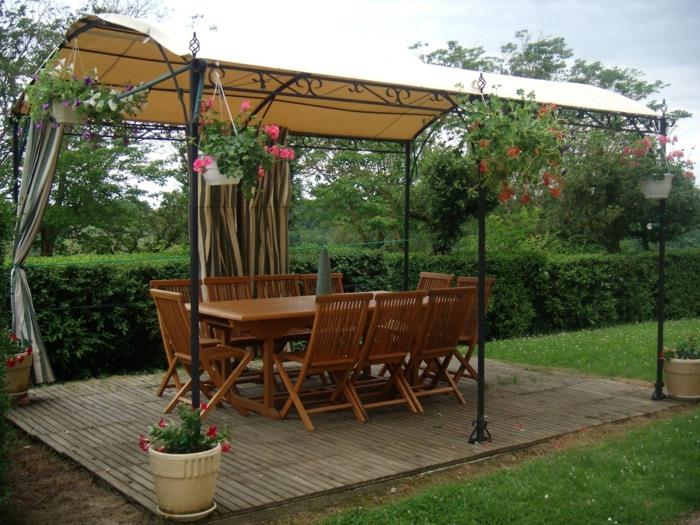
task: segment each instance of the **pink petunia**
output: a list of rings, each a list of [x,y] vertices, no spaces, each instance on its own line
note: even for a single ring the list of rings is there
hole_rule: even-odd
[[[268,152],[276,158],[279,158],[281,150],[279,146],[275,144],[268,148]]]
[[[257,174],[259,178],[260,176],[261,178],[265,176],[265,170],[263,166],[259,166]]]
[[[147,452],[150,443],[148,439],[144,436],[143,435],[139,435],[138,446],[145,452]]]
[[[207,432],[207,436],[209,437],[216,438],[217,436],[217,427],[216,425],[212,425],[208,428]]]
[[[240,113],[244,113],[250,110],[251,108],[251,102],[248,100],[243,100],[240,105],[239,110]]]
[[[668,137],[664,135],[660,135],[659,137],[658,135],[658,140],[661,145],[663,145],[667,144],[670,140]]]
[[[203,156],[205,157],[200,157],[195,160],[193,164],[193,168],[195,172],[201,175],[206,170],[208,166],[210,166],[212,162],[212,158],[208,156]]]
[[[229,453],[232,448],[231,444],[228,442],[223,442],[221,445],[223,454],[224,453]]]
[[[167,426],[167,425],[166,421],[162,418],[161,418],[158,424],[159,427],[163,428]]]
[[[200,402],[200,409],[202,410],[206,410],[208,407],[207,403],[202,402],[201,404]]]
[[[25,350],[27,354],[28,355],[32,355],[33,351],[33,347],[30,345],[28,346],[27,346]]]
[[[275,125],[271,124],[269,124],[264,126],[263,130],[268,136],[273,141],[278,139],[280,132],[279,127]]]

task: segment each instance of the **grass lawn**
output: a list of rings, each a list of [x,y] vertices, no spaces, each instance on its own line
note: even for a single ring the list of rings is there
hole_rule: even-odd
[[[486,346],[486,357],[494,359],[518,363],[571,369],[576,371],[603,376],[632,378],[650,381],[655,381],[656,360],[657,326],[656,321],[637,324],[618,326],[607,328],[490,342]],[[684,334],[689,332],[700,333],[700,318],[665,322],[664,336],[665,346],[672,347]]]
[[[595,445],[579,446],[551,456],[529,460],[518,467],[463,481],[437,485],[401,501],[374,508],[359,508],[330,517],[322,523],[329,525],[400,524],[548,524],[587,525],[592,523],[654,525],[673,522],[700,508],[700,493],[697,482],[700,477],[700,409],[696,408],[671,418],[660,420],[622,436],[613,437]]]

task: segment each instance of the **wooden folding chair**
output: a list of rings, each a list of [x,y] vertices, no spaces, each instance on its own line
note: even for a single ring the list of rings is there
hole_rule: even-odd
[[[471,288],[448,288],[429,291],[426,308],[420,330],[416,338],[410,361],[406,369],[410,383],[416,397],[445,393],[452,393],[460,404],[465,404],[462,396],[448,371],[449,363],[456,350],[458,340],[464,326],[464,319],[470,316],[475,304],[475,290]],[[427,363],[421,374],[420,364]],[[443,387],[439,386],[440,380],[448,384]]]
[[[300,278],[298,274],[281,274],[277,275],[258,275],[254,277],[254,282],[255,294],[257,298],[292,297],[300,296]]]
[[[161,319],[166,330],[166,334],[175,356],[184,366],[191,378],[179,389],[176,395],[166,408],[165,413],[170,413],[179,402],[186,401],[184,397],[191,389],[193,373],[200,375],[205,371],[210,381],[200,381],[200,391],[210,399],[206,408],[201,411],[200,416],[203,420],[210,411],[214,409],[223,396],[242,415],[247,415],[247,411],[241,404],[244,400],[232,392],[235,388],[235,381],[245,369],[252,358],[251,352],[238,348],[219,344],[212,346],[199,345],[199,362],[200,370],[193,370],[190,349],[190,325],[189,314],[186,309],[183,295],[179,293],[152,289],[150,293],[154,300]],[[232,371],[228,371],[232,359],[238,363]]]
[[[369,303],[372,298],[372,293],[358,293],[354,294],[338,294],[316,297],[317,309],[308,349],[302,352],[278,353],[273,356],[275,366],[289,395],[280,413],[281,417],[286,417],[293,406],[296,409],[306,429],[310,431],[315,430],[309,414],[347,408],[352,408],[357,420],[361,422],[366,421],[354,388],[349,381],[350,375],[359,355],[360,346],[359,342],[365,326]],[[305,379],[310,375],[330,373],[335,380],[335,384],[312,388],[302,391]],[[287,361],[301,365],[301,369],[293,382],[284,365]],[[321,406],[307,407],[302,399],[306,399],[310,405],[308,394],[325,398]]]
[[[442,288],[449,288],[451,285],[454,278],[454,274],[447,274],[428,272],[421,272],[419,275],[419,279],[416,290],[430,290]]]
[[[457,287],[475,287],[476,300],[474,308],[470,317],[466,319],[466,325],[457,344],[467,346],[466,353],[462,355],[458,352],[454,353],[460,365],[453,375],[453,380],[457,385],[465,374],[474,380],[478,380],[478,373],[469,363],[472,355],[478,343],[478,277],[457,277]],[[487,312],[490,298],[491,290],[495,282],[495,278],[487,278],[485,280],[485,312]]]
[[[358,361],[351,379],[351,384],[357,389],[363,414],[366,418],[366,409],[376,407],[398,404],[406,404],[411,412],[422,412],[423,408],[414,394],[403,373],[403,366],[410,353],[416,331],[420,325],[424,308],[422,303],[428,292],[424,291],[397,292],[379,293],[375,295],[375,306]],[[390,374],[387,380],[375,378],[365,379],[364,370],[373,365],[383,365]],[[365,386],[372,387],[380,386],[379,400],[369,403],[364,401],[365,393],[361,388]],[[377,392],[370,392],[374,397]]]
[[[299,277],[302,282],[304,295],[315,295],[317,287],[318,274],[300,274]],[[344,293],[343,274],[338,272],[330,273],[332,293]]]
[[[253,295],[252,276],[232,276],[230,277],[212,277],[204,278],[203,281],[207,291],[209,301],[218,301],[233,300],[252,299]]]
[[[174,387],[178,389],[182,389],[182,383],[177,372],[178,361],[167,339],[165,330],[159,312],[158,318],[164,350],[166,357],[168,368],[157,390],[156,395],[160,397],[166,389]],[[152,280],[148,283],[151,289],[163,290],[181,293],[187,302],[189,302],[190,294],[190,279],[170,279],[168,280]],[[213,339],[203,342],[208,345],[215,345],[220,341]],[[201,296],[201,285],[200,287],[200,298]]]

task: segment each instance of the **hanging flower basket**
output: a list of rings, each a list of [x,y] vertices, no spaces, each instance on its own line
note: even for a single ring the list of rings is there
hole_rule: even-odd
[[[670,192],[674,176],[675,175],[666,173],[663,179],[646,179],[640,181],[640,187],[642,192],[647,199],[667,199]]]
[[[56,122],[63,125],[76,125],[82,123],[86,118],[78,112],[77,108],[74,104],[62,102],[54,101],[51,108],[51,114]]]
[[[213,186],[226,185],[234,185],[239,183],[243,176],[242,172],[240,172],[236,175],[224,175],[219,169],[216,159],[211,157],[204,157],[202,160],[206,162],[205,158],[210,160],[203,170],[200,170],[204,179],[208,184]]]

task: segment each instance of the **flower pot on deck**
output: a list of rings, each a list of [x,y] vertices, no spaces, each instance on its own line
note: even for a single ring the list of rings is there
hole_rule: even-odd
[[[219,443],[215,448],[202,452],[187,454],[172,454],[159,452],[151,447],[148,448],[149,462],[154,481],[158,505],[157,510],[159,514],[170,519],[178,521],[193,521],[204,518],[215,509],[214,494],[216,480],[221,460],[222,447]]]
[[[5,389],[11,399],[21,398],[27,394],[30,385],[30,381],[32,362],[32,353],[25,352],[15,355],[13,360],[6,362],[5,381]]]
[[[666,391],[668,396],[683,399],[700,399],[700,359],[679,359],[672,358],[664,360],[664,371]]]

